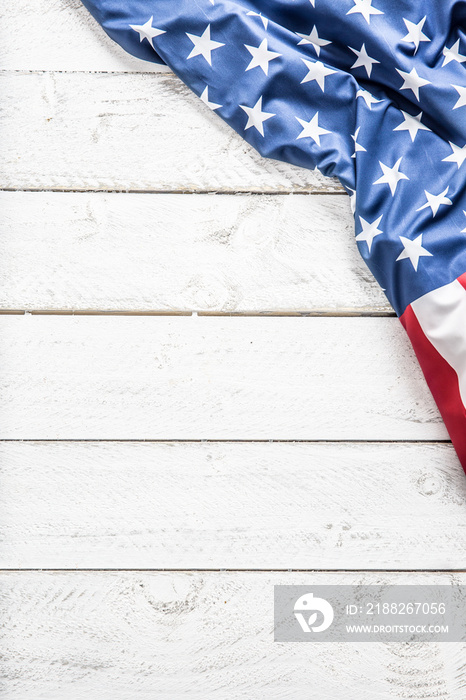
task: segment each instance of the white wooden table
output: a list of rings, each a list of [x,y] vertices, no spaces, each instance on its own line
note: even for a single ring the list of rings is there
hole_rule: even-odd
[[[165,698],[366,700],[466,698],[465,646],[457,644],[278,644],[273,642],[273,585],[280,583],[466,583],[466,481],[403,330],[356,250],[348,199],[338,184],[314,173],[260,158],[169,72],[131,58],[110,42],[77,0],[16,0],[1,7],[1,149],[0,482],[2,700],[156,700]]]

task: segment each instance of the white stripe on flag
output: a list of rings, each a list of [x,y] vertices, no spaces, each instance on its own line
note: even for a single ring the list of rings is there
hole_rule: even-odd
[[[466,290],[457,279],[453,282],[429,292],[410,304],[424,333],[433,346],[455,371],[458,377],[460,395],[464,406],[466,406]]]

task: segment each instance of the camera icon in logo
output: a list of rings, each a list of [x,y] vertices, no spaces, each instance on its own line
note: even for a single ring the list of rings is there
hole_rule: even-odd
[[[334,619],[334,611],[332,605],[325,599],[317,597],[311,592],[300,596],[295,603],[294,608],[294,613],[296,618],[302,629],[305,633],[316,632],[316,633],[325,631],[330,627]],[[323,615],[323,620],[319,625],[315,625],[319,612]],[[305,614],[309,615],[306,622]]]

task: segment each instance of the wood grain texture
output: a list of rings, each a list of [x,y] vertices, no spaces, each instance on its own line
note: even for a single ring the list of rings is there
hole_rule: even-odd
[[[263,158],[244,142],[242,138],[207,107],[173,74],[111,74],[2,72],[0,76],[0,89],[3,96],[0,117],[0,131],[4,136],[0,156],[0,188],[41,190],[45,189],[166,191],[287,192],[344,191],[337,182],[314,171]],[[24,101],[26,94],[28,109],[19,110],[18,105]]]
[[[44,71],[108,71],[131,72],[153,72],[168,71],[167,67],[132,57],[108,37],[79,0],[35,0],[31,2],[23,0],[0,5],[0,17],[2,28],[0,35],[0,69]],[[18,41],[18,27],[27,27],[27,41]],[[56,40],[49,40],[51,33]]]
[[[354,239],[354,224],[347,197],[337,196],[169,195],[81,193],[2,192],[0,196],[0,254],[2,273],[0,284],[0,304],[3,309],[52,310],[126,310],[236,312],[352,312],[390,312],[391,307],[361,257]]]
[[[2,369],[0,437],[18,439],[176,439],[436,440],[448,437],[400,322],[395,318],[244,317],[160,316],[44,316],[32,314],[0,317],[0,360]]]
[[[439,700],[464,700],[466,685],[465,644],[456,643],[443,644],[369,643],[273,643],[273,586],[279,584],[352,584],[415,583],[466,584],[466,575],[415,574],[245,573],[61,573],[1,573],[1,642],[5,700],[114,700],[194,698],[269,700],[338,700],[343,696],[349,700]]]
[[[100,442],[0,442],[1,568],[218,569],[466,569],[466,479],[450,444],[278,443]]]

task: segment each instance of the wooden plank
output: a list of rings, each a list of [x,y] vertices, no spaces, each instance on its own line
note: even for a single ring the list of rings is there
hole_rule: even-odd
[[[92,17],[80,0],[36,0],[32,3],[25,0],[15,0],[15,3],[3,3],[0,9],[0,16],[2,28],[0,35],[0,69],[46,71],[103,71],[148,72],[167,71],[167,68],[130,56],[117,44],[111,40]],[[27,41],[18,41],[18,27],[27,27]]]
[[[127,310],[237,312],[339,312],[364,313],[391,312],[391,307],[360,256],[354,238],[354,225],[347,198],[339,196],[155,195],[138,194],[2,192],[0,196],[0,258],[2,262],[2,283],[0,289],[0,306],[4,309],[51,310]]]
[[[392,700],[395,696],[409,700],[442,698],[464,700],[466,686],[465,645],[460,643],[407,644],[403,643],[273,643],[273,586],[277,584],[381,584],[385,583],[466,584],[466,575],[385,574],[275,573],[129,573],[52,573],[26,572],[1,574],[1,631],[4,698],[25,700],[81,700],[88,697],[103,700],[145,700],[150,698],[247,699],[299,700],[312,697],[321,700],[340,700],[343,695],[360,700]]]
[[[0,359],[2,370],[0,437],[16,439],[178,439],[435,440],[447,438],[447,434],[402,327],[397,318],[241,317],[128,316],[124,317],[41,315],[0,316]]]
[[[323,177],[321,173],[262,158],[172,74],[148,74],[20,73],[0,72],[0,87],[3,97],[0,118],[0,130],[5,136],[0,153],[1,189],[47,189],[168,191],[285,192],[344,191],[335,180]],[[26,94],[28,109],[17,110],[24,100]]]
[[[450,444],[216,442],[97,442],[0,442],[1,568],[32,568],[241,569],[466,569],[466,478]]]

